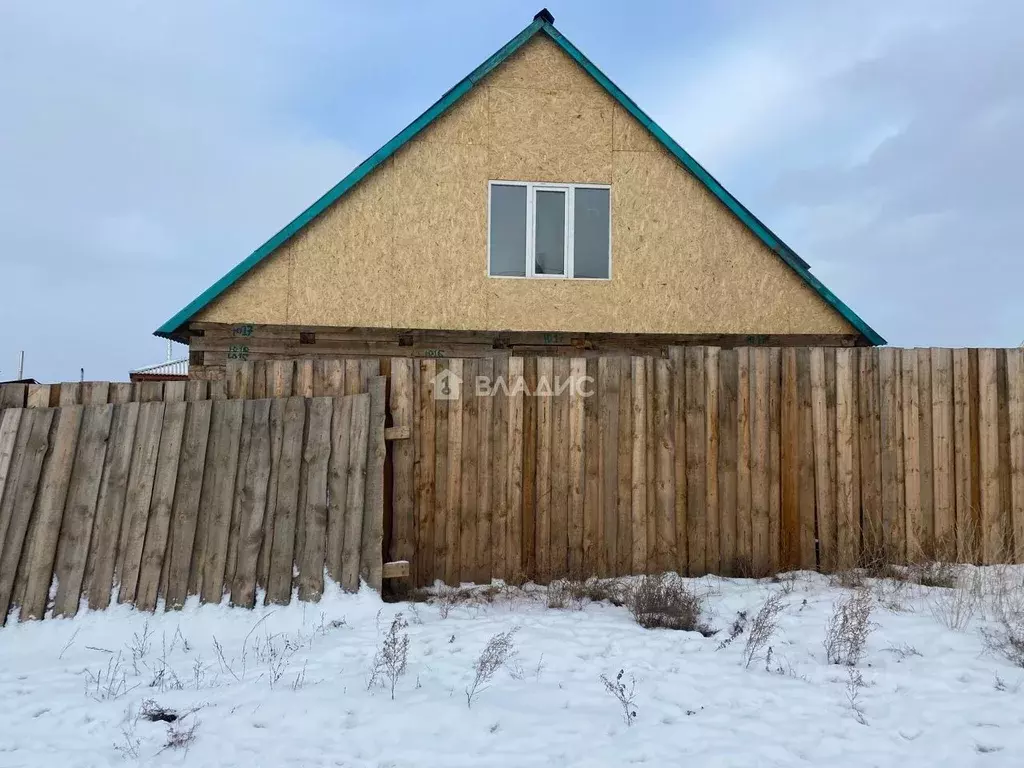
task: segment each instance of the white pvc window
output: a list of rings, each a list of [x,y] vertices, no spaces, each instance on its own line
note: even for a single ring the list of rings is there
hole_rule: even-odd
[[[489,186],[489,275],[497,277],[520,277],[610,279],[611,252],[610,186],[595,185],[492,181]]]

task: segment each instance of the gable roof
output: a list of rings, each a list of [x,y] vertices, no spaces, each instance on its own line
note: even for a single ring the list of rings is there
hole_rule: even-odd
[[[887,342],[811,273],[809,265],[733,196],[726,189],[553,26],[553,16],[544,8],[528,26],[457,84],[398,134],[359,165],[292,221],[162,325],[154,335],[183,341],[187,323],[264,259],[269,256],[454,105],[485,77],[538,34],[546,35],[574,60],[624,108],[764,244],[779,257],[812,289],[856,329],[871,345],[882,345]]]

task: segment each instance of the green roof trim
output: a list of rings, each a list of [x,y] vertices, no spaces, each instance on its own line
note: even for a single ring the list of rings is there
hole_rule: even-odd
[[[887,342],[812,274],[808,264],[735,198],[710,174],[548,21],[551,15],[541,12],[528,26],[444,95],[398,134],[364,161],[296,218],[161,326],[154,335],[184,341],[187,324],[195,314],[202,310],[264,259],[270,255],[450,108],[488,74],[539,33],[543,32],[584,69],[625,109],[646,128],[661,144],[756,236],[861,334],[870,345],[883,345]]]

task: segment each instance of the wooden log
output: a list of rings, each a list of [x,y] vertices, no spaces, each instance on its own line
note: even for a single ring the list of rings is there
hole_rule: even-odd
[[[934,445],[932,403],[932,383],[931,354],[928,348],[914,350],[918,358],[919,454],[920,478],[920,534],[919,543],[923,557],[930,561],[936,560],[937,554],[935,535],[933,445]]]
[[[186,399],[186,381],[166,381],[164,388],[164,395],[163,399],[165,403],[182,402]]]
[[[509,421],[510,387],[509,358],[501,357],[494,360],[494,383],[498,390],[493,394],[491,436],[491,514],[490,537],[491,565],[490,578],[504,580],[509,578],[509,511],[508,507],[509,471]]]
[[[22,384],[8,383],[10,384],[0,384],[0,409],[13,408],[22,408],[26,407],[28,389],[28,385]]]
[[[815,569],[819,566],[817,555],[815,474],[814,429],[814,408],[812,400],[810,349],[798,349],[797,354],[797,381],[800,440],[799,444],[800,456],[799,479],[800,531],[800,566],[804,569]]]
[[[50,432],[55,413],[55,409],[30,409],[23,412],[18,438],[14,444],[15,457],[12,461],[4,495],[3,506],[0,510],[0,622],[5,621],[10,607],[15,580],[39,485],[43,462],[49,448]]]
[[[232,587],[236,565],[238,542],[245,475],[244,469],[248,464],[253,435],[254,407],[255,401],[247,398],[243,405],[236,473],[234,490],[232,497],[231,513],[228,528],[227,553],[225,563],[225,574],[224,578],[225,592],[230,593]]]
[[[981,555],[983,565],[1004,562],[1008,532],[1000,478],[1001,467],[999,438],[998,349],[978,349],[979,390],[979,412],[978,423],[980,472]]]
[[[13,493],[5,500],[5,489],[9,480],[13,484],[23,455],[22,451],[16,451],[16,445],[24,410],[12,408],[0,412],[0,547],[6,531],[6,519],[5,504],[13,503]]]
[[[447,581],[448,552],[453,543],[449,540],[447,483],[448,471],[448,450],[449,444],[448,429],[450,396],[454,393],[450,369],[447,363],[440,363],[438,367],[437,377],[433,390],[435,399],[434,412],[435,420],[434,487],[434,500],[433,521],[434,525],[433,580]]]
[[[140,610],[153,611],[157,604],[161,575],[168,546],[168,538],[179,473],[181,452],[188,405],[183,400],[165,403],[163,424],[161,432],[147,525],[138,576],[138,585],[135,602]]]
[[[283,444],[284,422],[287,405],[287,399],[271,399],[269,418],[270,465],[267,488],[267,498],[264,514],[262,539],[256,573],[256,587],[264,589],[264,600],[266,600],[273,550],[274,532],[278,494],[278,480],[280,473]],[[344,498],[339,502],[344,505]]]
[[[416,517],[416,545],[414,563],[416,573],[415,580],[418,585],[429,585],[440,575],[435,569],[435,518],[434,514],[435,502],[435,393],[434,386],[437,369],[436,360],[421,360],[416,362],[418,367],[418,405],[416,431],[417,454]]]
[[[658,557],[656,552],[657,542],[657,460],[656,437],[654,422],[655,414],[654,390],[655,382],[654,359],[649,356],[644,356],[644,407],[645,423],[644,427],[645,449],[645,457],[644,464],[646,472],[645,484],[646,492],[646,542],[647,562],[644,573],[658,572]]]
[[[603,356],[597,360],[598,370],[597,387],[599,459],[599,478],[601,498],[601,509],[597,512],[601,516],[600,557],[600,567],[599,572],[602,577],[609,577],[617,574],[618,556],[617,552],[618,536],[618,459],[620,358]]]
[[[313,363],[311,359],[296,360],[296,370],[295,389],[294,394],[307,398],[312,398],[314,395],[314,386]]]
[[[535,543],[537,575],[543,584],[551,580],[551,518],[552,496],[551,473],[554,375],[553,358],[547,357],[537,359],[537,380],[536,399],[537,415],[536,484],[535,489],[536,518]]]
[[[83,413],[74,463],[63,514],[54,570],[57,583],[53,612],[54,616],[74,616],[78,611],[97,507],[98,498],[111,429],[114,406],[101,405],[88,407]],[[112,585],[108,582],[106,588],[109,594]]]
[[[739,576],[748,577],[754,573],[753,558],[753,516],[751,476],[752,472],[752,409],[753,405],[751,372],[752,352],[749,348],[740,348],[736,351],[738,356],[737,389],[737,519],[736,571]]]
[[[209,400],[197,400],[189,403],[184,427],[178,466],[178,475],[172,508],[172,524],[170,530],[170,553],[165,600],[167,608],[179,608],[183,606],[188,594],[190,569],[195,541],[200,502],[203,487],[213,402]]]
[[[719,504],[719,449],[720,445],[719,406],[719,364],[720,350],[716,347],[707,347],[705,355],[705,456],[706,524],[705,567],[709,573],[721,574],[721,528]]]
[[[782,349],[781,368],[780,439],[781,523],[781,569],[787,571],[796,569],[800,566],[799,473],[799,420],[797,378],[797,355],[795,349]]]
[[[769,422],[770,418],[769,399],[769,356],[767,348],[755,348],[750,351],[752,372],[751,443],[751,524],[752,562],[755,576],[769,576],[771,569],[771,552],[769,511],[770,507],[770,467]]]
[[[631,561],[631,574],[647,574],[647,486],[646,461],[647,457],[646,442],[646,368],[643,357],[632,357],[631,362],[632,388],[631,399],[632,403],[631,504],[631,536],[632,540]]]
[[[515,574],[515,581],[535,580],[539,577],[536,556],[537,524],[538,405],[540,398],[536,396],[538,381],[538,358],[531,357],[524,360],[524,386],[526,395],[523,404],[523,453],[522,488],[521,565],[520,573]]]
[[[164,382],[160,381],[145,381],[143,382],[138,382],[135,389],[134,395],[139,402],[161,402],[164,398]]]
[[[372,376],[368,384],[368,390],[371,397],[369,420],[365,507],[363,523],[360,572],[370,587],[380,592],[382,588],[384,491],[383,482],[386,448],[383,436],[385,420],[386,377]]]
[[[26,407],[31,408],[46,408],[56,406],[59,401],[59,392],[57,388],[51,385],[39,384],[29,384],[27,388]],[[53,403],[51,399],[55,394],[58,396]],[[0,405],[0,408],[9,407]]]
[[[33,520],[34,533],[25,544],[22,565],[26,569],[24,597],[21,602],[21,620],[43,618],[51,585],[62,518],[73,467],[82,415],[82,407],[74,406],[58,410],[55,417],[56,424],[48,452],[44,460]]]
[[[873,348],[863,348],[858,353],[858,426],[860,470],[861,528],[862,549],[858,565],[874,559],[883,546],[883,520],[881,494],[881,451],[880,390],[878,360],[878,350]]]
[[[617,457],[618,464],[617,513],[617,541],[616,548],[618,557],[615,573],[616,577],[633,574],[633,522],[632,511],[633,489],[633,368],[631,358],[624,357],[620,359],[619,382],[618,450]]]
[[[679,558],[676,549],[675,488],[675,434],[672,416],[672,384],[671,363],[666,359],[656,359],[654,363],[655,372],[654,393],[654,423],[656,450],[656,510],[651,510],[657,520],[656,570],[660,572],[674,571]]]
[[[241,476],[240,497],[235,563],[231,580],[231,603],[238,606],[253,607],[255,600],[256,580],[259,556],[264,540],[264,521],[268,495],[270,471],[273,449],[270,424],[271,399],[253,401],[250,428],[249,448],[244,465],[239,464],[239,472]],[[323,565],[321,561],[320,573],[322,579]]]
[[[58,406],[75,405],[82,405],[82,382],[64,382],[56,386],[59,386]]]
[[[351,400],[351,431],[349,441],[348,478],[345,516],[342,567],[342,586],[346,591],[355,592],[359,587],[361,545],[364,522],[366,481],[371,402],[369,393],[348,396]]]
[[[293,394],[294,366],[294,360],[274,360],[268,365],[269,387],[268,395],[275,398],[290,398]]]
[[[560,356],[553,361],[554,376],[552,400],[551,477],[551,533],[550,546],[551,578],[565,578],[569,575],[568,570],[569,541],[568,530],[569,476],[568,466],[569,454],[569,407],[568,386],[570,375],[570,359]]]
[[[974,425],[977,421],[976,405],[971,397],[969,349],[953,349],[953,417],[956,550],[957,562],[972,563],[978,559],[978,543],[973,504],[977,482],[972,457],[976,452],[976,441]]]
[[[119,547],[115,570],[115,582],[119,584],[118,603],[131,603],[135,601],[156,472],[165,408],[164,402],[143,402],[140,409],[124,506]]]
[[[303,550],[298,553],[299,568],[298,585],[299,600],[316,601],[323,595],[328,509],[328,469],[331,450],[331,426],[334,404],[330,398],[321,397],[310,399],[304,459],[306,465],[305,480],[307,484],[304,508],[301,512],[301,524],[304,528]]]
[[[707,573],[706,562],[707,520],[706,465],[705,361],[703,348],[695,347],[685,350],[687,461],[687,498],[688,554],[689,574],[694,577]]]
[[[598,377],[598,357],[582,358],[582,364],[574,364],[578,380],[580,403],[578,407],[582,407],[580,449],[582,453],[582,497],[577,501],[573,499],[573,517],[582,516],[581,560],[581,571],[584,578],[605,575],[602,543],[603,537],[603,503],[600,470],[601,444],[600,439]],[[577,503],[581,509],[576,511]]]
[[[1024,348],[1006,350],[1007,410],[1007,426],[1009,445],[1008,489],[1009,497],[1007,505],[1012,533],[1013,551],[1007,554],[1013,557],[1007,561],[1019,564],[1024,563]]]
[[[286,604],[291,600],[295,547],[295,531],[298,505],[304,431],[306,416],[305,400],[300,397],[289,397],[285,405],[282,423],[282,442],[277,474],[277,487],[272,544],[269,564],[266,602],[276,604]]]
[[[906,557],[905,502],[903,479],[903,438],[901,369],[900,349],[884,348],[879,350],[879,370],[881,401],[881,431],[882,439],[881,462],[883,528],[884,542],[882,559],[887,562],[904,562]]]
[[[352,410],[352,397],[341,397],[334,400],[331,427],[331,448],[328,469],[328,481],[329,497],[327,513],[326,546],[326,570],[329,578],[340,584],[342,579],[345,532],[345,512],[347,503]]]
[[[200,513],[207,523],[205,530],[206,538],[203,557],[200,561],[202,568],[202,583],[199,594],[203,603],[220,603],[224,595],[229,529],[233,507],[233,498],[238,462],[244,401],[225,400],[215,402],[211,420],[211,435],[207,453],[207,463],[200,505]]]
[[[111,424],[98,495],[83,585],[91,609],[96,610],[109,606],[116,567],[128,480],[140,407],[137,401],[115,406]]]
[[[953,357],[951,349],[931,348],[930,352],[931,372],[931,385],[932,455],[935,558],[947,562],[956,559],[955,522],[955,494],[953,422]],[[930,407],[928,403],[922,402],[922,408]]]
[[[781,570],[781,402],[781,350],[777,348],[770,348],[769,353],[768,383],[769,389],[768,395],[769,413],[768,423],[769,439],[769,504],[768,509],[770,570],[774,574]]]
[[[226,370],[226,390],[228,399],[251,399],[253,395],[254,363],[246,361],[228,360]]]
[[[120,405],[132,402],[134,397],[134,384],[131,382],[116,382],[110,384],[108,399],[108,403]],[[190,382],[185,382],[187,392],[187,386]]]
[[[904,496],[905,532],[908,561],[919,562],[924,558],[921,498],[921,460],[919,387],[917,350],[903,350],[901,357],[901,392],[903,424],[903,473],[902,480]]]
[[[516,579],[524,570],[523,562],[524,540],[524,460],[526,445],[524,418],[524,360],[520,357],[510,357],[509,362],[509,373],[510,391],[508,409],[507,515],[508,521],[507,526],[508,532],[506,566],[506,578]]]
[[[186,382],[186,388],[185,397],[186,401],[197,401],[209,399],[209,382],[202,380],[190,380]]]
[[[459,582],[473,582],[476,578],[476,553],[479,498],[477,493],[479,445],[478,423],[479,399],[476,392],[477,361],[472,359],[463,361],[464,376],[461,403],[462,411],[461,492],[458,506],[459,514]]]
[[[859,443],[859,437],[857,432],[856,351],[851,349],[836,349],[836,472],[837,568],[842,571],[854,568],[860,560],[860,529],[859,466],[857,450]]]
[[[669,353],[672,376],[672,405],[675,453],[674,457],[675,493],[675,509],[674,513],[676,532],[676,561],[674,568],[678,574],[688,574],[688,558],[689,554],[687,502],[688,493],[687,484],[687,423],[686,418],[687,406],[685,392],[686,377],[685,372],[685,355],[682,347],[671,347]]]
[[[348,359],[344,361],[345,365],[345,394],[350,395],[365,392],[365,390],[362,386],[362,382],[360,370],[360,360]]]
[[[479,359],[477,373],[479,381],[486,386],[477,393],[477,435],[475,439],[478,450],[476,489],[477,487],[475,559],[475,574],[473,579],[476,583],[489,584],[491,580],[493,556],[492,549],[492,496],[493,492],[492,473],[492,435],[494,431],[493,416],[495,397],[491,394],[494,378],[494,361],[490,359]]]
[[[393,579],[404,579],[410,577],[411,573],[411,566],[409,561],[391,561],[383,564],[382,569],[382,578],[386,580]]]
[[[723,349],[718,354],[718,386],[716,419],[719,434],[717,447],[718,467],[717,475],[719,520],[719,574],[732,576],[736,575],[737,541],[737,464],[738,354],[736,350]]]

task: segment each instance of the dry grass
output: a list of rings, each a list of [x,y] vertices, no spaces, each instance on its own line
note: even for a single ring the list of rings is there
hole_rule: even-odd
[[[515,660],[517,652],[514,640],[518,626],[504,632],[496,634],[490,639],[478,658],[474,666],[474,678],[471,684],[466,688],[467,707],[471,708],[474,700],[489,684],[499,669],[507,666],[511,667]]]
[[[592,578],[587,580],[575,580],[571,579],[555,581],[548,585],[546,592],[548,607],[554,609],[564,609],[568,608],[580,610],[589,602],[608,602],[616,606],[623,606],[626,601],[626,591],[622,582],[612,579],[600,579]]]
[[[782,593],[774,592],[766,600],[752,621],[743,653],[744,666],[748,669],[755,659],[761,658],[763,650],[767,647],[777,628],[777,619],[784,607]]]
[[[627,604],[635,620],[644,628],[662,628],[698,632],[708,638],[716,633],[704,619],[705,598],[689,590],[680,578],[671,573],[658,576],[645,576],[640,578],[629,592]]]
[[[865,589],[858,589],[846,598],[837,602],[826,627],[826,635],[823,643],[828,663],[855,666],[864,655],[867,639],[874,627],[870,619],[873,602],[871,594]]]

